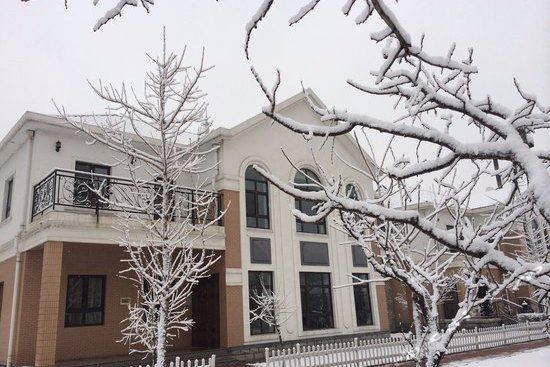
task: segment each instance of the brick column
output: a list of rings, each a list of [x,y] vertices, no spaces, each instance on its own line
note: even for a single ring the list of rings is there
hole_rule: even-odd
[[[63,246],[63,242],[48,242],[44,244],[42,268],[40,297],[39,302],[35,364],[36,367],[49,366],[55,365],[59,310],[60,310],[60,292]]]
[[[225,229],[226,243],[224,262],[226,275],[221,278],[225,280],[219,290],[224,293],[220,298],[220,317],[221,323],[220,338],[221,346],[226,347],[238,346],[244,343],[243,299],[242,279],[243,273],[239,278],[239,271],[242,271],[241,260],[240,206],[239,203],[239,192],[230,190],[222,190],[223,200],[223,208],[229,207],[223,219]]]

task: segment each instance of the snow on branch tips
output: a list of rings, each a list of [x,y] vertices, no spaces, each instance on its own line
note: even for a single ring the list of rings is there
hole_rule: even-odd
[[[388,1],[376,0],[357,1],[347,0],[342,9],[345,16],[358,12],[355,22],[361,24],[374,17],[384,24],[383,28],[370,34],[370,40],[379,46],[381,53],[379,65],[367,81],[347,80],[350,87],[369,96],[395,98],[393,114],[384,119],[342,108],[320,106],[307,88],[304,93],[311,109],[324,125],[292,118],[276,108],[281,77],[278,71],[273,87],[267,85],[253,66],[252,73],[268,103],[262,110],[266,116],[304,138],[304,147],[309,146],[318,171],[322,173],[317,189],[313,190],[290,184],[257,167],[258,171],[284,192],[292,196],[317,203],[306,213],[294,208],[292,214],[305,223],[331,219],[336,227],[350,236],[363,251],[371,267],[384,279],[390,278],[404,284],[412,296],[414,338],[409,334],[410,354],[418,366],[438,366],[453,335],[468,318],[488,308],[488,304],[525,284],[537,289],[532,300],[545,312],[549,312],[550,272],[550,169],[550,154],[537,135],[550,132],[550,108],[528,93],[514,79],[510,84],[517,94],[517,105],[506,106],[490,96],[479,98],[472,82],[480,71],[474,63],[473,49],[467,49],[460,57],[455,43],[451,43],[445,55],[435,55],[425,48],[424,36],[410,35],[391,9],[400,5]],[[365,187],[372,187],[372,197],[349,196],[342,183],[342,173],[322,166],[316,158],[316,152],[328,145],[326,141],[352,133],[365,166],[359,167],[336,152],[330,152],[341,164],[363,175]],[[454,313],[445,316],[448,322],[441,328],[440,306],[450,295],[459,303]],[[306,1],[288,23],[295,24],[317,8],[320,1]],[[387,138],[387,143],[373,147],[373,131]],[[498,188],[486,191],[487,182],[495,182]],[[269,9],[265,8],[258,19],[263,19]],[[366,158],[364,146],[373,156]],[[294,157],[287,157],[291,165]]]

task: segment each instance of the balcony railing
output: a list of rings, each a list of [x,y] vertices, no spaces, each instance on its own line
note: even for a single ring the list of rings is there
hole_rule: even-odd
[[[101,212],[121,212],[136,214],[146,214],[153,211],[150,207],[156,203],[150,199],[157,197],[161,186],[156,184],[147,183],[139,184],[138,189],[129,179],[85,172],[56,169],[33,187],[32,220],[49,210],[54,210],[58,207],[68,207],[94,210],[98,220]],[[174,207],[172,211],[174,220],[181,218],[188,218],[194,223],[201,221],[209,222],[213,220],[217,220],[217,225],[222,225],[221,219],[217,219],[221,212],[221,194],[212,192],[183,187],[178,187],[172,191]]]

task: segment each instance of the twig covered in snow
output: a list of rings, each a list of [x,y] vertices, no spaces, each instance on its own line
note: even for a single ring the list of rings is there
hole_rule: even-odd
[[[254,292],[250,299],[252,303],[250,311],[251,316],[250,323],[259,320],[274,328],[280,342],[282,342],[281,328],[293,314],[294,308],[288,305],[286,298],[274,292],[273,289],[267,288],[261,279],[260,282],[261,290],[254,290]]]

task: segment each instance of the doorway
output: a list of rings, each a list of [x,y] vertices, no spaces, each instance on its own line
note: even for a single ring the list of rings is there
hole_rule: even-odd
[[[192,296],[192,311],[193,319],[195,323],[192,328],[192,346],[198,348],[218,348],[220,344],[219,285],[219,274],[213,274],[208,277],[201,279],[194,289]]]

